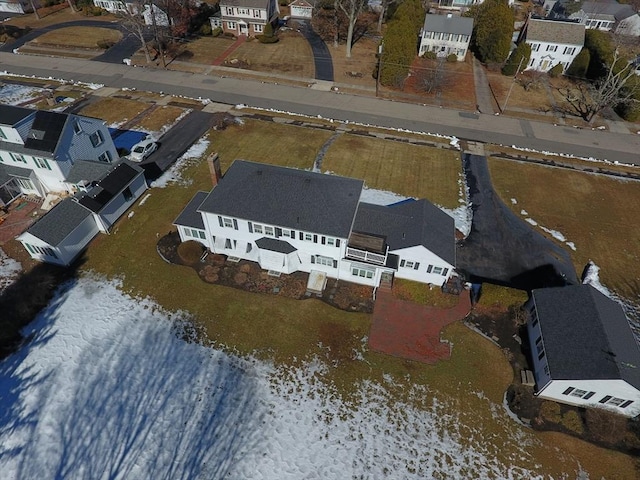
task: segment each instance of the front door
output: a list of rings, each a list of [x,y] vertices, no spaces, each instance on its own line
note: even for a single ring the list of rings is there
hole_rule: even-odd
[[[239,31],[240,35],[247,35],[248,33],[248,28],[247,24],[241,23],[239,23]]]

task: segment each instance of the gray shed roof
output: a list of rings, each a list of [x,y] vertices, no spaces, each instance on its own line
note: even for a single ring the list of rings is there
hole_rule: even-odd
[[[99,181],[97,185],[88,192],[77,197],[78,204],[79,203],[95,213],[100,212],[104,206],[127,187],[137,176],[142,174],[143,170],[138,166],[125,161],[118,164],[104,177]]]
[[[579,23],[566,21],[530,18],[527,23],[526,27],[526,41],[536,41],[560,44],[583,46],[585,35],[585,26]]]
[[[13,126],[22,120],[35,112],[34,110],[16,106],[6,105],[0,105],[0,124],[3,125]]]
[[[387,237],[386,241],[391,251],[421,245],[452,265],[456,266],[455,237],[455,223],[452,217],[425,199],[421,199],[388,206],[360,203],[352,231]]]
[[[473,18],[469,17],[463,17],[450,14],[446,15],[426,14],[423,29],[428,32],[435,32],[455,34],[471,35],[473,28]]]
[[[589,285],[579,285],[535,290],[532,293],[538,316],[551,378],[556,380],[591,379],[622,379],[640,390],[640,349],[637,344],[625,314],[620,305]]]
[[[88,217],[92,215],[90,211],[79,204],[71,198],[66,198],[59,203],[29,228],[27,232],[42,240],[52,246],[57,246],[61,242],[71,233]]]
[[[109,170],[113,168],[113,164],[98,161],[86,160],[78,160],[75,161],[68,174],[65,180],[66,183],[77,184],[82,181],[93,182],[103,177]]]
[[[0,164],[0,185],[4,185],[8,181],[15,177],[26,178],[30,178],[33,171],[29,169],[8,165]]]
[[[228,169],[219,183],[210,193],[200,207],[201,211],[277,226],[323,234],[340,238],[348,238],[363,186],[361,180],[240,160],[236,160]]]
[[[204,191],[198,191],[195,195],[173,222],[174,225],[191,227],[202,230],[205,229],[201,213],[198,210],[200,206],[209,193]]]
[[[294,252],[297,249],[289,243],[285,241],[267,237],[262,237],[255,242],[259,249],[267,250],[287,254]]]

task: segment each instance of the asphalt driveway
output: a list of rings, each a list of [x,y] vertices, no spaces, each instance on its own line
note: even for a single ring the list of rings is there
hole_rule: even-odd
[[[326,44],[313,29],[308,21],[300,21],[300,31],[307,40],[312,50],[315,68],[315,80],[334,81],[334,74],[331,54]]]
[[[457,248],[457,269],[465,274],[473,283],[481,283],[485,281],[524,290],[579,283],[570,255],[562,248],[536,231],[527,223],[513,213],[501,200],[492,186],[486,157],[464,153],[464,169],[473,210],[473,220],[470,234]]]

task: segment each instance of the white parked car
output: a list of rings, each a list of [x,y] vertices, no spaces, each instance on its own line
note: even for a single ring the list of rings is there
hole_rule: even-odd
[[[158,149],[158,144],[152,139],[145,139],[133,146],[129,155],[129,159],[136,162],[141,162]]]

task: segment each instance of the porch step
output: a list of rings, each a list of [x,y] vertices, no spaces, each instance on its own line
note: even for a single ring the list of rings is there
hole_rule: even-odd
[[[229,256],[227,259],[228,262],[237,263],[239,263],[241,260],[241,258],[232,256]]]

